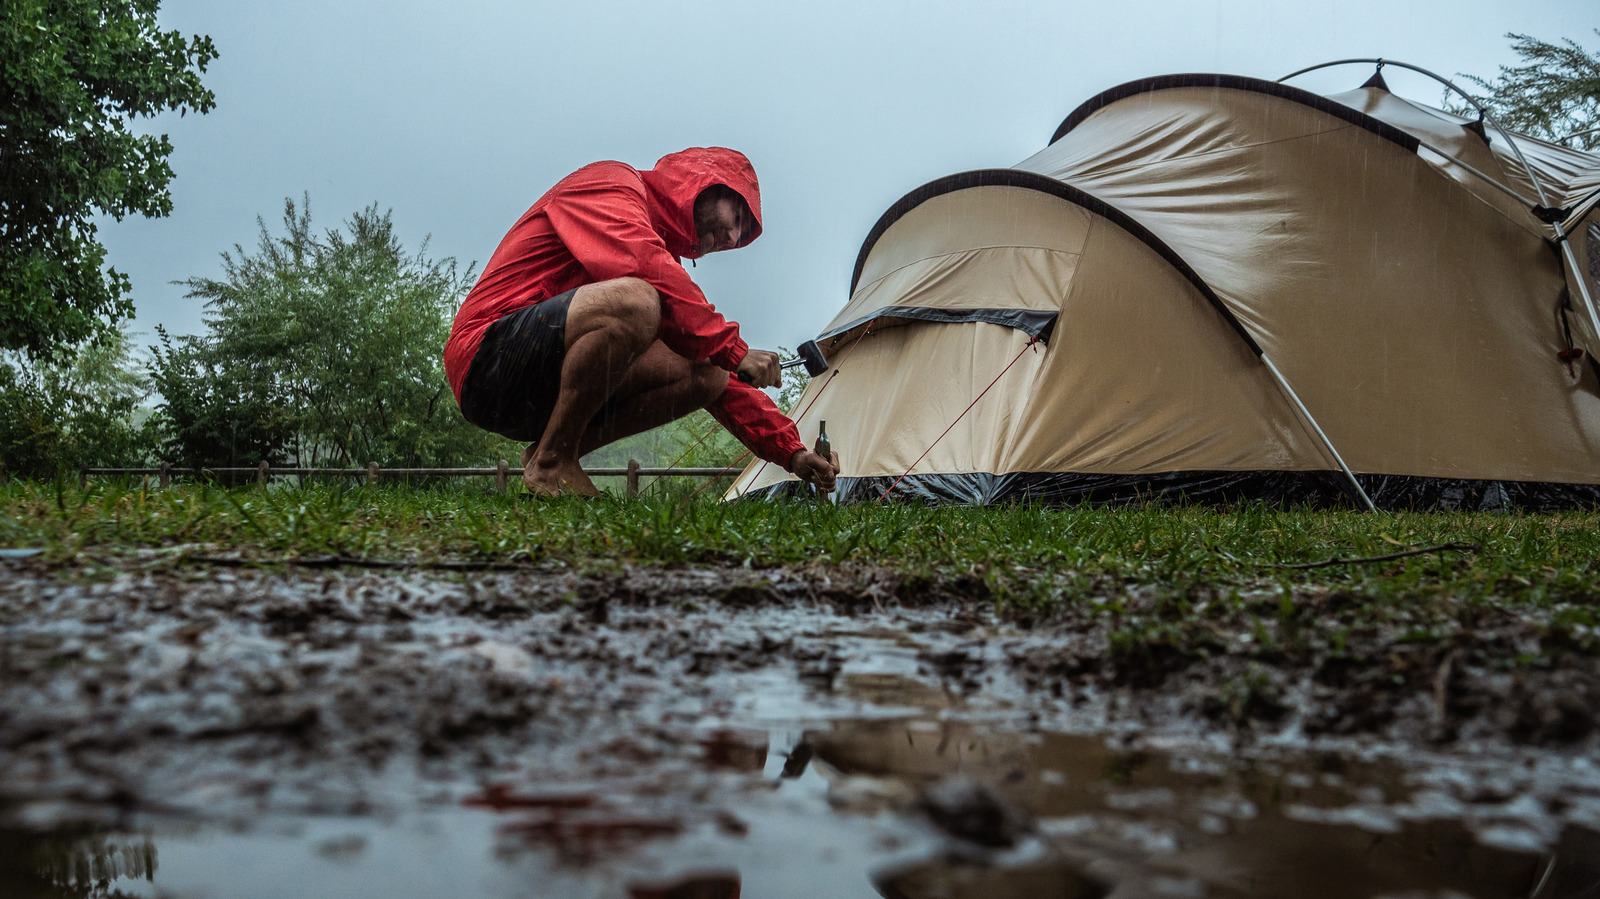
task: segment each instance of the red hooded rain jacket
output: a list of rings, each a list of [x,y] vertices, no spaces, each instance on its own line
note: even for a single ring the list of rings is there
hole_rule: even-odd
[[[598,162],[582,168],[560,181],[525,213],[503,239],[457,313],[444,353],[445,372],[458,402],[467,371],[489,325],[503,316],[582,285],[631,275],[651,283],[661,296],[660,340],[684,358],[709,361],[732,373],[749,350],[736,324],[721,317],[690,278],[679,260],[701,255],[693,214],[694,199],[707,187],[722,183],[742,194],[755,220],[739,246],[752,242],[761,232],[759,186],[752,166],[743,154],[724,148],[692,148],[663,157],[652,170],[640,171],[620,162]],[[804,449],[794,425],[763,392],[730,375],[727,389],[708,411],[757,456],[787,469],[795,452]]]

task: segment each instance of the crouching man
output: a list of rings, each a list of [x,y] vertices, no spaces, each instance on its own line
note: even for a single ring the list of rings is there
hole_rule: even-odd
[[[753,168],[742,154],[725,148],[694,148],[666,156],[645,172],[618,162],[595,162],[564,178],[534,204],[504,237],[459,310],[443,355],[447,377],[467,421],[528,445],[522,456],[525,486],[534,494],[599,494],[578,459],[599,447],[705,408],[753,453],[824,489],[833,489],[838,463],[804,449],[795,426],[760,389],[782,383],[777,354],[748,348],[736,324],[719,315],[685,271],[679,260],[746,246],[761,233],[759,189]]]

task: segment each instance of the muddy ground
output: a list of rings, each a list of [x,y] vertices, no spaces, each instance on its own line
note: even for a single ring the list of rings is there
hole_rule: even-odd
[[[753,895],[1028,896],[1047,886],[1056,895],[1580,895],[1600,895],[1600,658],[1560,646],[1572,633],[1522,613],[1473,612],[1470,628],[1363,623],[1357,599],[1331,590],[1286,596],[1272,585],[1207,602],[1174,626],[1161,591],[1114,585],[1047,614],[998,611],[983,578],[910,579],[881,568],[624,568],[587,575],[558,567],[487,572],[232,567],[155,554],[49,563],[39,558],[0,560],[0,846],[0,895],[165,895],[153,845],[188,895],[248,895],[225,873],[181,858],[216,857],[233,833],[242,858],[289,832],[331,879],[353,869],[391,894],[430,894],[415,880],[384,880],[416,859],[405,822],[418,820],[426,847],[489,821],[493,858],[545,886],[497,882],[466,894],[690,896]],[[1294,631],[1339,630],[1336,651],[1291,638]],[[481,870],[468,847],[449,854],[458,880]],[[320,894],[269,877],[255,895]],[[326,821],[352,822],[353,836],[317,830]]]

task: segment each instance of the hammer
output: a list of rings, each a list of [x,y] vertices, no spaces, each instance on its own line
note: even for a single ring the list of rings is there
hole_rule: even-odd
[[[814,339],[800,344],[797,350],[798,358],[780,364],[780,368],[787,369],[803,364],[809,376],[815,378],[828,371],[829,365],[824,355]]]
[[[815,378],[828,371],[829,365],[823,353],[815,340],[811,340],[800,344],[797,350],[798,356],[794,359],[780,364],[780,369],[789,369],[803,364],[809,376]],[[745,380],[742,374],[740,380]]]

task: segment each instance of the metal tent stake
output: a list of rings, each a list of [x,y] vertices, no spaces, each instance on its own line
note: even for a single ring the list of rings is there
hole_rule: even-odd
[[[1259,357],[1304,418],[1310,425],[1328,452],[1335,460],[1357,494],[1370,512],[1379,511],[1325,433],[1274,363],[1263,353]]]

